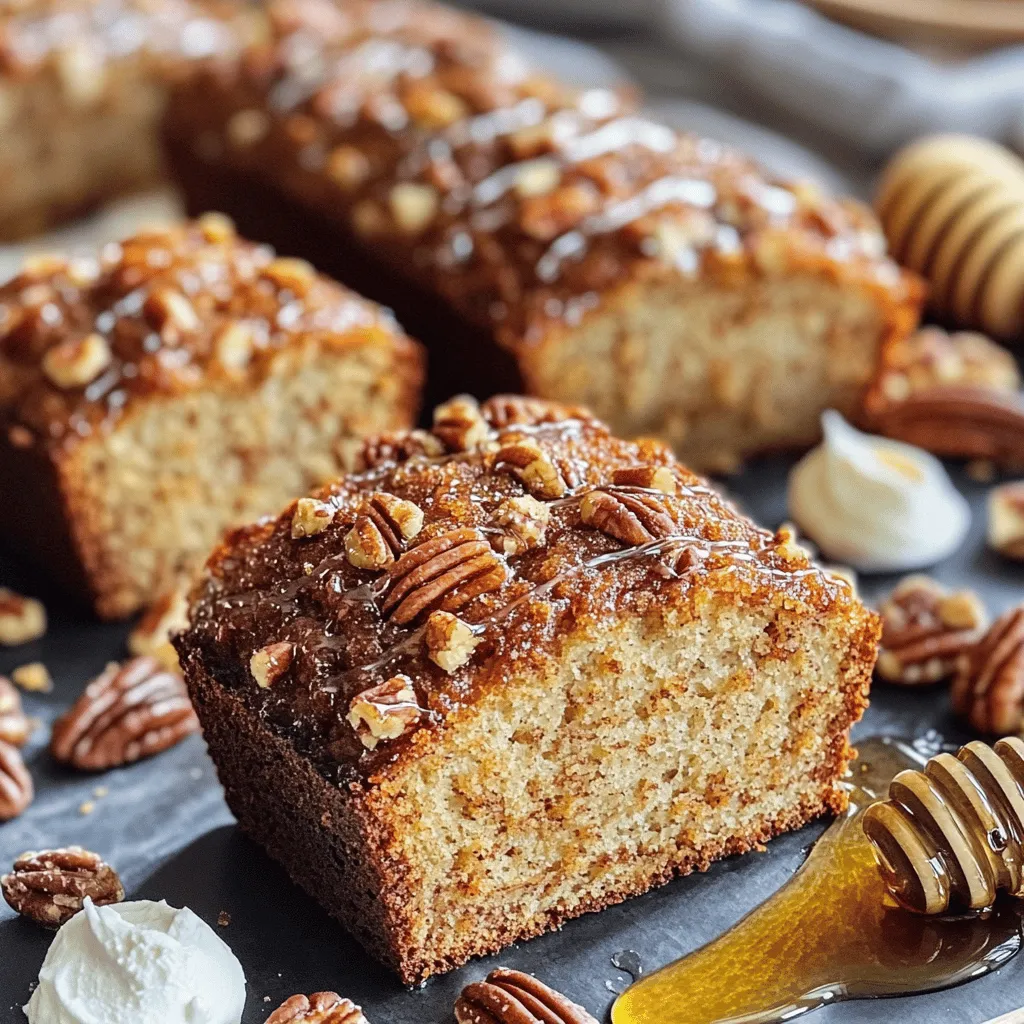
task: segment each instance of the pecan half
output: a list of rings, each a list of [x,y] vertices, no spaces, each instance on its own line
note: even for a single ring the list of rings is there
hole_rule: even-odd
[[[996,735],[1016,734],[1024,724],[1024,605],[1020,605],[997,619],[988,632],[969,653],[955,679],[952,690],[953,710],[981,732]]]
[[[492,544],[506,556],[514,556],[543,544],[550,519],[550,508],[545,504],[528,494],[506,499],[500,503],[495,512],[494,523],[502,529],[500,533],[492,535]]]
[[[451,452],[463,452],[470,451],[478,447],[490,437],[491,429],[482,414],[480,406],[475,399],[468,395],[458,395],[436,408],[433,417],[433,432]]]
[[[19,691],[6,677],[0,675],[0,742],[4,742],[16,747],[22,747],[32,733],[32,724],[24,712]]]
[[[500,429],[515,426],[530,426],[547,423],[555,423],[569,419],[590,420],[593,416],[581,406],[569,406],[543,399],[519,395],[498,394],[481,403],[480,411],[484,418],[493,428]]]
[[[44,606],[37,600],[24,597],[6,588],[0,587],[0,645],[14,646],[26,643],[42,637],[46,633],[47,621]]]
[[[320,992],[307,997],[303,995],[296,995],[289,998],[267,1019],[266,1024],[369,1024],[360,1007],[332,992]]]
[[[532,438],[521,437],[504,440],[494,455],[494,467],[508,467],[521,481],[533,495],[540,498],[555,499],[564,495],[569,488],[569,484],[561,468],[543,448]]]
[[[357,733],[363,745],[372,751],[382,739],[395,739],[402,735],[418,721],[424,710],[418,704],[412,680],[404,674],[399,674],[385,682],[360,693],[351,702],[347,719]]]
[[[32,662],[16,667],[11,673],[11,679],[18,687],[27,692],[38,693],[50,693],[53,688],[53,679],[47,667],[41,662]]]
[[[89,684],[73,707],[55,723],[50,745],[51,754],[59,761],[87,771],[98,771],[129,763],[165,751],[200,728],[184,684],[178,675],[168,672],[153,658],[142,657],[130,660],[122,665],[111,663],[102,674]]]
[[[1008,558],[1024,561],[1024,481],[1018,481],[993,488],[989,493],[988,506],[988,543],[996,551]]]
[[[484,982],[477,982],[466,986],[455,1005],[455,1016],[459,1024],[597,1024],[597,1020],[586,1010],[532,976],[517,971],[498,969],[491,972]]]
[[[400,463],[416,457],[436,458],[445,454],[445,447],[442,441],[429,432],[416,429],[411,431],[387,432],[367,438],[356,458],[355,465],[356,471],[365,471],[387,463]]]
[[[500,588],[508,577],[508,567],[502,558],[496,554],[482,534],[474,528],[458,528],[418,545],[400,557],[389,570],[390,588],[382,607],[383,614],[399,625],[411,623],[423,614],[438,607],[450,612],[457,611],[477,596]]]
[[[953,385],[926,389],[912,394],[904,401],[885,405],[867,415],[868,427],[883,435],[921,447],[939,456],[991,460],[1008,469],[1024,467],[1024,397],[1017,393],[1002,392],[972,385]]]
[[[580,507],[580,514],[583,522],[628,545],[637,546],[677,534],[679,529],[664,500],[649,493],[595,489],[584,495]]]
[[[15,861],[12,872],[0,878],[0,888],[7,903],[18,913],[48,928],[57,929],[81,910],[86,896],[98,907],[123,901],[125,893],[117,872],[95,853],[73,846],[49,851],[24,853]]]
[[[988,616],[979,598],[971,591],[950,592],[929,577],[922,575],[913,575],[903,579],[879,608],[883,623],[881,647],[876,668],[879,677],[889,682],[912,686],[933,683],[951,677],[958,669],[963,658],[983,634],[988,624]]]
[[[657,490],[670,495],[675,495],[677,488],[676,479],[671,469],[666,466],[645,465],[633,467],[628,467],[616,470],[613,474],[613,481],[614,485],[636,487]]]
[[[17,747],[0,740],[0,822],[11,820],[25,811],[34,798],[34,788],[31,776]]]
[[[383,569],[405,550],[406,543],[417,536],[422,529],[424,518],[423,512],[416,504],[386,492],[372,494],[345,539],[347,559],[356,567],[366,569]]]

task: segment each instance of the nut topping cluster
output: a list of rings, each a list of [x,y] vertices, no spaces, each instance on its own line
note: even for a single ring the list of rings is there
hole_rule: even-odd
[[[11,820],[25,811],[34,798],[34,788],[31,776],[17,747],[5,741],[0,740],[0,822]]]
[[[49,749],[56,760],[86,771],[101,771],[163,752],[198,730],[199,725],[181,677],[165,670],[154,658],[138,657],[123,664],[111,663],[100,676],[90,683],[70,710],[55,723]]]
[[[1020,605],[1001,616],[971,651],[960,667],[952,688],[953,710],[981,733],[1003,735],[1018,733],[1024,725],[1024,605]]]
[[[905,577],[879,608],[883,623],[883,632],[877,670],[879,676],[889,682],[910,686],[934,683],[949,678],[957,671],[966,655],[983,634],[988,624],[988,616],[979,598],[971,591],[950,592],[929,577],[922,575]]]
[[[360,1007],[332,992],[320,992],[307,997],[303,995],[296,995],[289,998],[267,1019],[266,1024],[369,1024]]]
[[[0,878],[0,888],[7,903],[19,914],[51,929],[57,929],[81,910],[87,896],[98,906],[122,902],[125,893],[117,872],[96,854],[75,846],[47,851],[26,853],[15,861],[12,872]]]
[[[6,588],[0,587],[0,646],[15,646],[38,639],[46,633],[47,621],[44,606],[37,600],[20,595]]]
[[[410,677],[400,674],[379,685],[370,688],[357,695],[351,702],[347,718],[365,747],[371,750],[375,749],[381,739],[396,739],[417,723],[424,711],[419,705]]]
[[[405,550],[407,543],[418,535],[422,528],[424,519],[423,512],[416,504],[385,492],[379,492],[370,496],[345,539],[347,557],[354,566],[361,569],[380,570],[390,564]]]
[[[506,969],[498,969],[491,972],[484,981],[470,984],[464,989],[455,1006],[455,1017],[459,1024],[597,1024],[597,1020],[583,1008],[530,975]]]
[[[433,432],[451,452],[467,452],[477,448],[490,437],[491,429],[476,400],[469,395],[459,395],[436,408],[433,417]]]
[[[510,470],[536,498],[557,499],[566,494],[570,486],[561,469],[537,441],[528,437],[506,439],[494,454],[494,467]]]

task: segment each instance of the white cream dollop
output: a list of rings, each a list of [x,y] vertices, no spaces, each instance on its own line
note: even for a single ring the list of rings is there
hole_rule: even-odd
[[[30,1024],[178,1024],[240,1024],[245,998],[245,978],[239,961],[210,927],[187,908],[178,910],[162,902],[140,901],[97,907],[87,898],[83,910],[63,925],[54,938],[41,969],[38,986],[24,1009]]]
[[[839,413],[829,410],[822,417],[824,440],[792,469],[789,485],[790,514],[800,529],[829,557],[867,572],[903,571],[931,566],[958,549],[970,528],[970,505],[955,488],[938,459],[923,450],[904,443],[865,434],[850,426]]]

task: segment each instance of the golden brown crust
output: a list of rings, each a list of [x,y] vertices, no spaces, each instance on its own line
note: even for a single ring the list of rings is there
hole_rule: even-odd
[[[697,477],[680,467],[660,442],[623,443],[596,420],[569,417],[555,405],[540,423],[485,431],[470,449],[438,457],[419,455],[340,480],[315,495],[334,509],[331,525],[313,537],[293,538],[294,502],[280,517],[235,531],[213,555],[193,596],[190,629],[175,642],[180,654],[192,654],[331,778],[368,778],[372,783],[429,748],[438,725],[488,691],[555,652],[565,631],[614,614],[637,614],[689,606],[703,598],[716,602],[765,601],[815,612],[846,608],[852,628],[871,619],[846,585],[815,568],[785,537],[757,529]],[[413,503],[423,512],[423,525],[398,559],[373,570],[354,566],[345,542],[369,495],[383,491]],[[347,715],[357,697],[397,676],[415,685],[416,723],[367,750]],[[636,502],[651,531],[636,537],[582,517],[582,506],[597,493]],[[509,500],[528,496],[546,511],[542,543],[505,546],[501,517]],[[255,651],[281,641],[294,645],[290,668],[270,687],[259,687],[247,669]],[[675,493],[611,482],[618,471],[647,466],[669,470]],[[565,484],[558,497],[544,493],[549,469]],[[509,461],[509,448],[534,450],[533,461]],[[862,660],[873,660],[873,639],[865,633]]]
[[[317,273],[303,261],[276,257],[271,249],[239,239],[228,219],[209,214],[198,221],[146,232],[102,248],[96,257],[30,259],[21,273],[0,288],[0,421],[13,448],[68,446],[98,430],[108,430],[137,403],[156,395],[174,395],[215,385],[226,390],[253,389],[273,369],[275,357],[287,349],[312,344],[339,351],[365,343],[391,346],[398,362],[418,363],[418,347],[401,333],[387,312]]]
[[[899,335],[910,328],[921,300],[921,286],[884,257],[884,240],[870,213],[855,203],[823,199],[811,187],[771,181],[754,163],[714,143],[678,133],[639,117],[632,98],[604,89],[576,90],[533,72],[482,21],[425,2],[385,8],[360,2],[339,9],[329,0],[280,0],[272,6],[273,40],[249,50],[236,73],[201,75],[179,94],[169,120],[169,138],[211,168],[229,168],[268,184],[330,220],[515,351],[528,385],[542,344],[557,344],[560,331],[577,325],[624,288],[662,279],[703,277],[732,284],[805,270],[875,295],[886,328]]]

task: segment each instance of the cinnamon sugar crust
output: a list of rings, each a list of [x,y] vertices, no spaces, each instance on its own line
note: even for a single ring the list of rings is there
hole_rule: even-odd
[[[192,597],[191,627],[175,643],[231,807],[244,827],[367,946],[412,982],[631,895],[759,843],[844,802],[836,783],[849,757],[848,730],[863,710],[880,627],[846,584],[813,566],[788,534],[760,531],[675,460],[663,443],[618,441],[601,422],[552,407],[512,426],[495,427],[493,407],[484,406],[471,444],[382,462],[314,493],[333,513],[329,525],[312,536],[293,537],[294,504],[277,517],[234,532],[213,555]],[[417,506],[423,523],[382,568],[356,568],[346,543],[372,495],[383,494]],[[289,648],[288,666],[267,686],[254,677],[253,656],[280,643]]]

